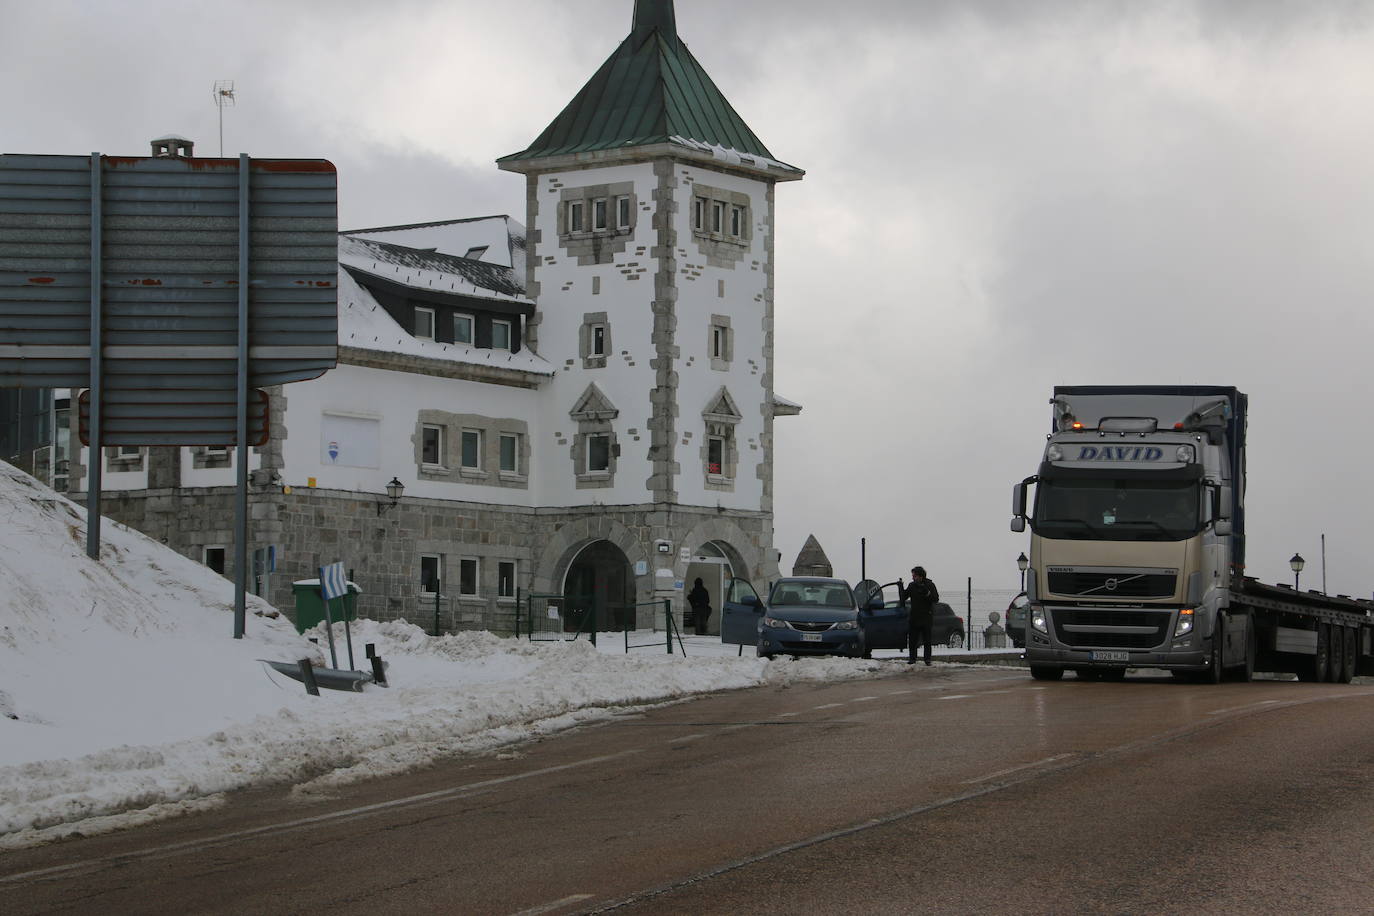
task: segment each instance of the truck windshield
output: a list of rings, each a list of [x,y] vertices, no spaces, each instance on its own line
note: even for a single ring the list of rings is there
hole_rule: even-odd
[[[1032,528],[1040,536],[1057,539],[1175,541],[1188,539],[1200,531],[1199,484],[1193,480],[1168,481],[1126,478],[1065,478],[1042,478],[1038,483]]]

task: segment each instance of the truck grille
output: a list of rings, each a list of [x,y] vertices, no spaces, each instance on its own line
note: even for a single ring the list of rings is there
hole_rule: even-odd
[[[1048,572],[1048,586],[1051,593],[1060,595],[1101,598],[1125,598],[1140,599],[1173,597],[1177,587],[1177,575],[1170,573],[1137,573],[1122,571],[1077,571],[1073,572]]]
[[[1057,641],[1066,646],[1083,649],[1099,648],[1149,649],[1166,642],[1173,615],[1172,610],[1135,610],[1052,608],[1051,615]]]

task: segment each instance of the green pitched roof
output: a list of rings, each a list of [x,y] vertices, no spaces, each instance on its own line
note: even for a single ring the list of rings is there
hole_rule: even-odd
[[[709,146],[719,146],[741,154],[776,161],[770,152],[741,118],[676,34],[672,0],[636,0],[634,29],[551,124],[525,150],[498,159],[499,164],[673,142],[682,138]]]

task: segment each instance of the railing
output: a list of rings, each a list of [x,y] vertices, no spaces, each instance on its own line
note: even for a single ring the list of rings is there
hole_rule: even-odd
[[[636,610],[641,607],[657,607],[661,605],[667,623],[664,631],[666,651],[670,656],[673,652],[673,636],[677,636],[678,644],[685,658],[687,654],[671,610],[671,602],[668,598],[634,605],[625,606]],[[632,648],[656,647],[659,642],[634,644],[629,642],[635,614],[627,615],[627,624],[624,629],[625,649],[627,655]]]

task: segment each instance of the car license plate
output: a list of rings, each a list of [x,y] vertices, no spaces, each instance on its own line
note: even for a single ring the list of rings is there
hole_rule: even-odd
[[[818,633],[802,633],[802,641],[807,642],[822,642],[822,634]]]
[[[1129,653],[1125,651],[1113,650],[1099,650],[1091,652],[1090,656],[1093,661],[1125,662],[1129,660]]]

